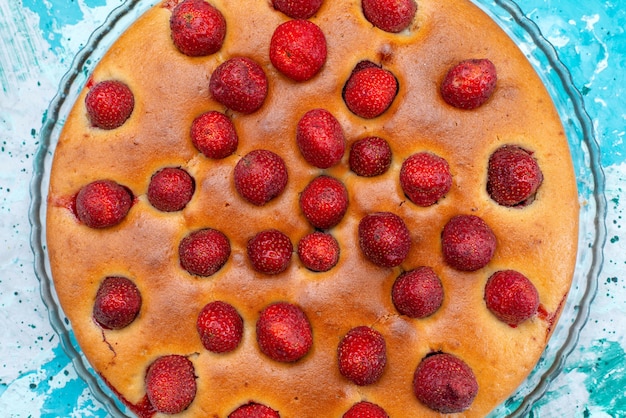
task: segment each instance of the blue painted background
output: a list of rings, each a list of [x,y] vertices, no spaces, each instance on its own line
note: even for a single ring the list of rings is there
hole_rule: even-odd
[[[42,123],[46,111],[74,57],[94,30],[103,23],[110,11],[121,4],[123,0],[0,0],[0,219],[0,417],[106,417],[106,411],[91,395],[86,385],[77,375],[49,322],[33,269],[33,257],[29,242],[29,186]],[[606,1],[526,0],[520,4],[524,13],[537,24],[546,38],[552,43],[572,74],[575,86],[582,94],[602,151],[601,158],[606,178],[607,219],[608,240],[605,248],[603,268],[598,279],[598,292],[592,306],[591,314],[578,343],[566,362],[562,373],[550,385],[545,396],[532,410],[531,417],[626,417],[626,236],[622,228],[626,199],[626,146],[624,142],[626,123],[626,33],[626,2],[619,0]]]

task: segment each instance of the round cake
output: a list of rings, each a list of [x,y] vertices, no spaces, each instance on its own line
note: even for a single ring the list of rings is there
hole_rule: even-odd
[[[565,134],[548,92],[520,50],[488,16],[468,0],[239,1],[167,0],[151,8],[125,31],[98,63],[66,120],[55,151],[47,203],[47,245],[56,293],[83,353],[100,376],[136,416],[317,418],[322,417],[370,417],[485,416],[514,392],[535,366],[551,335],[571,285],[577,251],[579,209],[575,177]]]

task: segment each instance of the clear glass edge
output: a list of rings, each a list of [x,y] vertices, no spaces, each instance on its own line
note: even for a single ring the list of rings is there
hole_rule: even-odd
[[[592,122],[585,109],[582,96],[573,84],[569,71],[560,59],[554,47],[544,38],[536,24],[525,16],[517,4],[510,0],[471,0],[497,22],[502,29],[514,40],[530,61],[548,89],[560,114],[568,139],[575,166],[581,209],[577,266],[570,294],[548,345],[532,373],[510,398],[492,412],[488,417],[519,417],[527,415],[534,405],[546,392],[551,381],[560,374],[566,359],[576,346],[582,329],[588,318],[591,305],[597,291],[597,285],[603,262],[603,248],[606,241],[606,199],[604,195],[605,178],[600,161],[600,149],[594,134]],[[113,417],[132,416],[128,409],[93,370],[74,339],[70,324],[58,308],[59,304],[52,282],[47,254],[45,229],[46,209],[44,198],[47,194],[50,168],[57,139],[63,124],[59,117],[68,113],[93,68],[111,44],[141,14],[159,2],[158,0],[129,0],[112,11],[102,26],[95,31],[75,58],[70,70],[60,82],[58,92],[46,112],[40,136],[40,143],[33,165],[33,176],[30,187],[31,201],[29,216],[31,227],[31,247],[35,257],[34,270],[40,284],[41,297],[48,310],[49,319],[77,373],[86,383],[94,396]]]

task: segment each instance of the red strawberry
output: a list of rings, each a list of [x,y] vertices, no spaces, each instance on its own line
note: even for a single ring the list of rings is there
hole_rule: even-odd
[[[323,0],[272,0],[273,7],[277,10],[294,19],[308,19],[314,15],[318,11],[322,4]]]
[[[421,152],[412,155],[403,162],[400,172],[400,184],[404,192],[412,202],[419,206],[426,207],[434,204],[449,192],[452,182],[452,178],[447,161],[438,156],[428,152]]]
[[[358,229],[359,243],[361,249],[366,258],[375,264],[381,267],[395,267],[402,263],[408,254],[411,244],[409,231],[404,222],[400,217],[392,213],[386,212],[377,212],[366,216],[360,221]]]
[[[413,385],[415,395],[419,401],[431,409],[444,414],[457,413],[464,411],[471,405],[478,392],[478,384],[472,369],[461,359],[453,355],[445,353],[436,353],[427,356],[420,362],[414,374]]]
[[[311,79],[322,67],[326,61],[327,53],[326,37],[318,26],[307,20],[290,20],[279,25],[274,32],[270,42],[270,60],[275,67],[286,76],[296,81],[305,81]]]
[[[133,196],[127,188],[110,180],[97,180],[82,187],[76,196],[76,204],[75,208],[78,219],[90,228],[106,228],[119,224],[126,216],[130,209],[133,200]]]
[[[249,153],[240,160],[236,165],[234,171],[234,180],[237,191],[242,197],[251,203],[258,206],[262,206],[282,193],[287,183],[288,175],[286,166],[282,158],[273,152],[266,150],[254,150]]]
[[[183,209],[191,199],[195,190],[195,183],[193,178],[184,170],[180,168],[168,167],[160,170],[153,175],[148,188],[147,197],[150,203],[156,208],[161,211],[170,212],[179,211]]]
[[[474,271],[486,266],[493,257],[496,247],[496,238],[490,227],[480,217],[472,215],[459,215],[450,219],[443,229],[442,236],[442,249],[444,258],[447,264],[456,269],[463,271]]]
[[[268,87],[268,81],[264,71],[260,65],[252,59],[245,57],[234,57],[219,65],[212,74],[209,83],[209,89],[213,99],[230,109],[246,114],[252,113],[259,109],[263,104],[267,95]]]
[[[297,251],[300,259],[304,266],[310,270],[317,272],[324,272],[329,270],[335,266],[339,259],[340,248],[337,241],[332,235],[317,231],[303,237],[298,244]]]
[[[511,145],[505,145],[494,152],[489,159],[487,186],[487,190],[493,200],[504,206],[517,206],[522,207],[530,203],[534,200],[537,191],[543,180],[543,175],[536,160],[532,157],[532,153],[520,147]]]
[[[133,93],[127,85],[117,80],[106,80],[96,84],[90,89],[85,98],[85,104],[88,117],[92,125],[102,129],[109,130],[117,128],[123,125],[133,112],[135,102]]]
[[[168,355],[159,358],[152,363],[149,367],[145,378],[146,390],[148,398],[150,402],[158,412],[169,414],[176,414],[186,410],[195,398],[196,394],[196,378],[193,363],[187,358],[180,355]]]
[[[173,42],[180,52],[189,56],[204,56],[212,54],[220,50],[224,40],[226,32],[226,22],[221,12],[204,0],[184,0],[173,9],[170,19],[170,24],[171,34]]]
[[[384,409],[377,405],[373,403],[366,401],[362,401],[353,405],[341,418],[389,418],[388,414],[386,413]]]
[[[402,31],[410,25],[414,18],[417,8],[416,0],[362,0],[362,6],[363,12],[367,20],[375,26],[387,32],[397,33]]]
[[[331,113],[324,109],[314,109],[307,112],[300,120],[297,125],[296,134],[296,142],[305,160],[310,164],[316,167],[324,169],[335,165],[341,161],[345,151],[345,137],[341,126],[338,121]]]
[[[402,273],[396,280],[392,288],[392,300],[397,310],[402,314],[412,318],[423,318],[431,315],[437,311],[442,304],[444,295],[442,283],[436,273],[429,267],[424,266]]]
[[[192,232],[180,241],[178,250],[181,267],[191,274],[201,276],[210,276],[216,273],[225,264],[229,257],[231,252],[230,243],[228,239],[222,232],[210,228],[206,228]]]
[[[531,281],[525,275],[513,270],[503,270],[495,273],[489,278],[486,284],[484,294],[484,298],[487,308],[500,320],[514,327],[535,315],[539,306],[539,295],[537,290]]]
[[[227,116],[220,112],[214,111],[209,111],[199,116],[193,121],[190,134],[193,145],[208,158],[217,159],[221,159],[230,155],[237,149],[238,143],[238,135],[232,122]]]
[[[450,69],[446,75],[441,85],[441,93],[444,100],[449,104],[455,107],[463,109],[474,109],[485,103],[492,95],[495,89],[497,80],[496,68],[490,60],[486,59],[469,59],[460,62]]]
[[[278,412],[270,408],[265,405],[254,402],[249,403],[239,407],[229,415],[228,414],[228,418],[281,418]]]
[[[355,114],[363,118],[370,119],[377,117],[384,113],[390,106],[397,94],[398,90],[398,82],[394,75],[389,71],[375,65],[361,66],[356,67],[347,81],[343,90],[343,98],[348,108]]]
[[[339,180],[325,175],[321,175],[310,182],[303,191],[300,196],[299,202],[302,212],[307,219],[315,228],[324,229],[328,229],[333,227],[339,223],[347,211],[348,203],[348,193],[344,185]]]
[[[283,272],[288,266],[291,260],[293,250],[293,246],[289,238],[282,232],[275,229],[268,229],[258,233],[251,239],[247,242],[247,251],[248,257],[254,269],[262,273],[274,275]]]
[[[373,136],[361,139],[352,144],[349,157],[349,165],[351,170],[359,176],[370,177],[377,176],[385,173],[389,168],[391,164],[392,154],[391,148],[386,140],[382,138]]]
[[[130,280],[124,277],[108,277],[101,283],[97,292],[93,310],[93,318],[102,328],[115,330],[123,328],[127,326],[135,320],[141,308],[142,302],[141,295],[136,285]]]
[[[257,341],[262,352],[273,360],[281,362],[294,362],[305,356],[311,348],[313,343],[312,332],[310,324],[305,314],[298,306],[284,302],[277,302],[266,307],[262,311],[256,325],[257,337]]]
[[[345,377],[360,386],[372,384],[378,381],[381,377],[386,364],[386,346],[384,338],[378,331],[366,326],[359,326],[350,330],[343,338],[339,344],[338,349],[338,361],[340,373]]]
[[[234,350],[239,344],[242,338],[243,332],[243,320],[235,308],[231,305],[222,301],[215,301],[207,304],[202,310],[198,316],[196,326],[203,346],[209,351],[217,353],[224,353]]]

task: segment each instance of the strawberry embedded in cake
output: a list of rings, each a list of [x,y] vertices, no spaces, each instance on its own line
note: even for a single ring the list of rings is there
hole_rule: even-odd
[[[228,415],[228,418],[251,418],[249,417],[258,418],[281,418],[278,412],[265,405],[254,402],[248,403],[239,407],[234,411]]]
[[[338,362],[339,370],[343,376],[360,386],[370,385],[378,381],[383,374],[387,360],[385,339],[379,332],[372,328],[365,326],[359,326],[350,330],[342,339],[338,347]]]
[[[322,175],[312,180],[305,188],[300,195],[299,203],[303,214],[308,221],[316,228],[321,229],[329,229],[339,224],[347,211],[349,203],[348,201],[349,197],[348,192],[343,184],[338,180],[329,176]]]
[[[362,401],[353,405],[341,418],[389,418],[389,417],[383,408],[373,403],[366,401]]]
[[[231,305],[222,301],[214,301],[207,304],[200,313],[197,320],[197,329],[201,340],[204,347],[208,350],[215,353],[223,353],[231,351],[237,348],[241,341],[243,334],[243,320],[235,308]]]
[[[195,183],[193,178],[183,169],[176,167],[165,167],[154,174],[151,178],[147,193],[147,197],[151,204],[157,209],[166,212],[173,212],[182,210],[190,201],[195,191]]]
[[[269,56],[272,63],[281,73],[294,80],[302,82],[310,79],[318,73],[326,61],[327,53],[327,47],[324,35],[317,25],[307,20],[290,20],[277,27],[271,38]]]
[[[474,109],[480,107],[491,97],[495,90],[497,82],[497,73],[495,65],[488,59],[483,58],[479,59],[467,59],[460,62],[451,67],[447,73],[441,85],[441,95],[447,103],[457,108],[464,109]]]
[[[421,318],[429,316],[435,313],[440,307],[444,300],[443,287],[440,279],[430,267],[422,266],[410,271],[404,272],[395,280],[392,290],[392,300],[397,310],[402,314],[412,318]]]
[[[51,167],[46,233],[55,290],[86,358],[133,414],[143,418],[165,415],[235,417],[434,417],[449,413],[473,418],[486,416],[515,392],[541,357],[570,288],[576,257],[578,209],[576,183],[563,128],[547,92],[523,54],[487,16],[467,0],[305,0],[246,2],[239,0],[165,0],[133,23],[93,70],[64,125]]]
[[[322,169],[329,168],[339,163],[344,155],[345,149],[345,137],[341,126],[337,119],[326,109],[320,108],[307,111],[298,122],[296,130],[296,140],[298,147],[304,158],[309,164]]]
[[[395,77],[389,70],[384,69],[369,61],[362,61],[355,68],[348,79],[343,89],[343,98],[348,108],[355,114],[366,119],[372,119],[381,115],[390,107],[398,92],[399,86],[398,80]]]
[[[142,303],[141,295],[136,285],[130,279],[123,277],[108,277],[103,280],[98,289],[95,299],[93,311],[93,318],[99,325],[105,329],[121,329],[133,322],[139,313]]]
[[[434,410],[444,414],[460,413],[464,411],[470,406],[477,394],[479,389],[475,376],[472,370],[464,361],[453,355],[446,353],[433,353],[422,360],[415,371],[413,384],[416,397],[427,406]]]
[[[293,249],[293,245],[289,237],[282,232],[276,229],[269,229],[258,232],[247,242],[247,254],[251,264],[256,271],[270,275],[281,273],[287,268],[291,260]]]
[[[91,88],[85,98],[85,104],[88,117],[93,126],[107,130],[111,130],[122,126],[130,116],[134,109],[134,95],[130,88],[123,82],[116,80],[105,80],[98,83]]]
[[[392,151],[387,141],[381,137],[371,136],[355,141],[350,148],[349,161],[349,167],[356,175],[367,177],[374,177],[385,173],[390,167],[392,160]]]
[[[397,33],[407,29],[414,19],[417,9],[417,4],[415,0],[363,0],[362,5],[363,13],[367,20],[377,27],[387,32]]]
[[[228,260],[231,253],[231,246],[228,237],[221,232],[212,228],[206,228],[192,232],[181,240],[178,246],[178,251],[181,267],[189,273],[193,275],[204,276],[210,276],[216,273]]]
[[[193,145],[204,155],[208,158],[219,159],[226,158],[236,151],[239,141],[238,135],[232,122],[225,114],[217,111],[209,111],[196,117],[191,126],[190,134]]]
[[[193,363],[186,357],[179,355],[169,355],[158,358],[150,365],[145,376],[145,382],[148,399],[157,412],[168,414],[176,414],[182,412],[192,403],[196,396],[197,388],[195,373]]]
[[[403,162],[400,172],[400,184],[404,192],[411,201],[417,205],[422,206],[429,206],[434,204],[447,194],[452,184],[452,176],[447,161],[440,157],[431,153],[425,152],[421,152],[412,155]]]
[[[510,207],[527,205],[534,199],[543,180],[542,172],[537,162],[532,156],[531,152],[521,147],[513,145],[505,145],[496,150],[490,157],[487,175],[487,190],[490,196],[499,204]]]
[[[212,54],[217,52],[221,49],[226,33],[226,22],[221,12],[210,4],[202,0],[185,0],[173,9],[170,21],[170,28],[173,43],[182,53],[191,56],[203,56]]]
[[[310,323],[306,315],[299,306],[285,302],[276,302],[266,307],[262,310],[256,323],[257,342],[261,351],[270,358],[278,362],[295,362],[301,359],[311,350],[313,343],[313,337]]]
[[[339,260],[340,252],[340,248],[338,242],[331,234],[316,231],[304,236],[299,242],[297,248],[297,253],[303,265],[310,270],[317,272],[324,272],[333,268]]]
[[[132,205],[133,196],[127,188],[111,180],[97,180],[82,187],[75,197],[75,211],[77,218],[87,226],[93,228],[106,228],[114,226],[120,223],[126,216]]]

